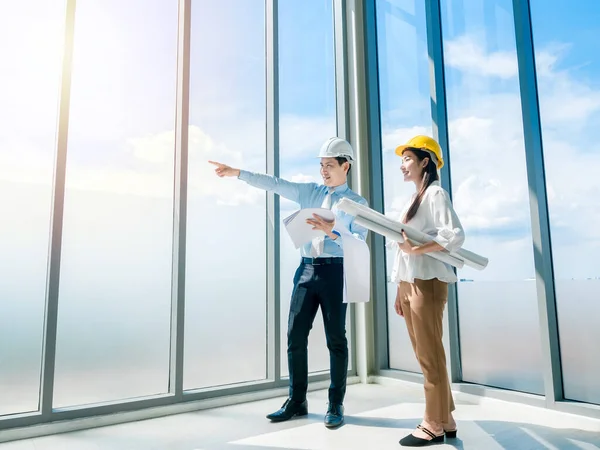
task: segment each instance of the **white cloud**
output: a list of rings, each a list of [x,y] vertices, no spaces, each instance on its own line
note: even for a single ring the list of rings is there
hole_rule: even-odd
[[[173,163],[173,156],[175,145],[175,133],[171,131],[164,132],[139,138],[132,138],[127,141],[130,150],[136,158],[153,163],[158,164]]]
[[[336,135],[336,119],[334,116],[330,117],[306,117],[291,115],[282,115],[279,122],[280,128],[279,132],[280,140],[280,154],[282,159],[315,158],[315,165],[317,162],[317,158],[320,147],[327,139]]]
[[[574,129],[579,131],[586,120],[594,113],[600,111],[600,92],[586,84],[577,80],[567,71],[547,74],[539,78],[540,105],[544,129],[552,126],[569,127],[568,132]]]
[[[486,54],[484,50],[473,37],[467,36],[462,37],[445,42],[445,60],[448,65],[466,72],[484,76],[494,76],[506,79],[512,78],[517,75],[518,69],[516,53],[512,52],[500,51]]]
[[[571,46],[565,45],[550,45],[543,50],[536,52],[535,56],[536,60],[536,71],[538,76],[552,76],[555,72],[555,68],[562,55],[566,53]]]
[[[568,53],[572,46],[567,44],[553,43],[536,53],[536,64],[539,88],[541,93],[540,100],[545,125],[568,122],[575,127],[578,121],[586,119],[591,114],[600,110],[600,91],[595,90],[587,84],[576,79],[571,70],[558,70],[557,66],[560,60]],[[463,36],[446,43],[446,63],[451,67],[458,69],[462,72],[477,77],[498,77],[504,79],[516,78],[518,74],[516,51],[502,51],[486,53],[481,44],[473,36]],[[513,86],[518,89],[518,83]],[[485,85],[488,90],[490,85]]]
[[[173,180],[171,175],[149,172],[143,172],[132,169],[125,169],[99,168],[85,166],[69,167],[66,184],[67,189],[101,192],[124,194],[149,197],[164,198],[168,198],[172,196],[173,192]]]
[[[241,150],[231,150],[224,143],[216,141],[196,125],[191,125],[188,132],[188,192],[191,197],[209,197],[215,200],[218,204],[230,206],[256,203],[264,199],[264,194],[246,184],[234,179],[220,179],[214,172],[215,167],[207,162],[213,160],[227,164],[233,167],[244,168],[244,157]],[[128,140],[130,147],[136,157],[143,161],[161,165],[164,169],[160,175],[155,172],[154,179],[148,178],[149,174],[142,172],[138,173],[139,180],[142,184],[145,177],[148,182],[159,183],[159,176],[164,184],[165,180],[172,183],[172,173],[175,136],[173,130],[141,138]]]
[[[518,76],[518,64],[516,51],[504,51],[486,52],[480,42],[473,36],[465,35],[445,43],[446,64],[464,73],[482,77],[496,77],[504,79],[510,79]],[[556,78],[559,73],[556,67],[561,58],[565,56],[573,46],[562,43],[553,43],[547,45],[544,49],[536,52],[536,68],[538,77],[545,77]],[[568,81],[574,81],[570,77]]]
[[[293,175],[290,179],[290,181],[297,183],[306,183],[317,182],[316,178],[315,177],[311,175],[307,175],[300,173],[299,174]]]
[[[431,135],[431,127],[419,126],[415,126],[407,128],[400,128],[384,130],[382,138],[382,143],[384,151],[392,152],[398,146],[406,143],[411,138],[417,135]]]
[[[471,175],[462,181],[454,191],[454,203],[463,225],[468,230],[472,231],[496,230],[501,231],[526,226],[529,219],[527,190],[523,183],[508,183],[501,178],[491,178],[479,175]]]
[[[67,188],[72,189],[166,198],[173,196],[175,132],[169,130],[125,140],[122,153],[118,153],[100,164],[72,157],[68,158],[67,177]],[[194,124],[189,127],[189,162],[188,185],[190,197],[200,197],[211,199],[219,205],[235,206],[243,204],[258,204],[264,201],[264,192],[238,180],[218,178],[208,160],[215,160],[236,167],[264,172],[265,147],[260,148],[259,144],[265,132],[258,121],[250,120],[236,124],[236,132],[228,135],[227,142],[216,139]],[[282,165],[293,181],[306,182],[318,180],[318,150],[323,141],[334,133],[336,123],[327,118],[307,118],[288,116],[281,119]],[[1,147],[7,150],[0,153],[0,179],[17,182],[51,183],[54,158],[53,142],[48,141],[48,150],[41,153],[40,143],[31,141],[17,132],[10,133],[5,131],[0,138]],[[227,135],[226,130],[216,130],[218,135]]]

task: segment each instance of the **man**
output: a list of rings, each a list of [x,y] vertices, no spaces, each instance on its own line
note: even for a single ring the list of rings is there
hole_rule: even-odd
[[[301,247],[302,260],[294,278],[294,287],[291,299],[288,326],[288,361],[290,385],[288,398],[279,410],[266,416],[273,422],[286,421],[295,416],[308,415],[308,405],[306,399],[308,383],[308,336],[319,306],[322,312],[327,344],[330,354],[330,373],[329,404],[324,424],[331,429],[342,424],[344,419],[343,401],[345,396],[348,365],[348,347],[345,328],[347,304],[343,303],[343,248],[342,239],[336,227],[342,225],[358,239],[365,240],[368,230],[355,224],[353,217],[336,209],[336,204],[344,197],[364,205],[367,201],[349,189],[347,183],[347,177],[353,157],[353,149],[345,140],[335,137],[326,141],[320,149],[322,185],[315,183],[295,183],[267,175],[249,172],[211,161],[216,167],[215,172],[220,177],[236,177],[255,187],[272,192],[299,204],[301,208],[321,207],[331,209],[337,218],[330,222],[317,215],[306,221],[316,229],[323,231],[324,235]]]

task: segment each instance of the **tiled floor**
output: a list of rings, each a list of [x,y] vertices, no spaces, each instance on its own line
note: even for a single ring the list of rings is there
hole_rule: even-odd
[[[125,424],[1,444],[0,450],[236,450],[316,449],[381,450],[402,448],[398,445],[398,439],[410,432],[419,421],[424,409],[422,389],[418,384],[398,383],[394,386],[372,385],[349,385],[346,400],[346,424],[337,430],[328,430],[321,424],[326,407],[326,390],[309,393],[309,417],[278,424],[269,423],[263,416],[279,407],[283,399],[273,399]],[[583,450],[600,449],[600,421],[492,399],[476,397],[458,393],[455,397],[457,405],[458,438],[434,447],[438,449],[493,450],[503,449],[512,450],[538,449]]]

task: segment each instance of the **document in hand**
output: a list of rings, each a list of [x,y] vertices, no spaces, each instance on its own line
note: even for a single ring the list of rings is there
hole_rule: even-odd
[[[340,233],[340,237],[337,239],[342,239],[344,258],[344,280],[343,303],[362,303],[370,301],[370,252],[366,242],[357,238],[346,228],[342,224],[337,224],[334,229]]]
[[[312,218],[314,213],[326,220],[332,221],[336,218],[331,210],[323,208],[305,208],[297,211],[282,220],[294,244],[296,249],[318,237],[324,235],[324,232],[320,230],[313,230],[311,225],[306,222],[307,219]]]

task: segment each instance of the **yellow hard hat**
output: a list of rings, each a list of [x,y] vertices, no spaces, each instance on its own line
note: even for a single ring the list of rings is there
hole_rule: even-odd
[[[403,152],[408,148],[416,148],[427,152],[433,157],[432,159],[438,170],[442,168],[444,164],[441,148],[440,147],[436,140],[428,136],[419,135],[412,138],[404,145],[399,146],[395,149],[395,153],[399,156],[402,156]]]

